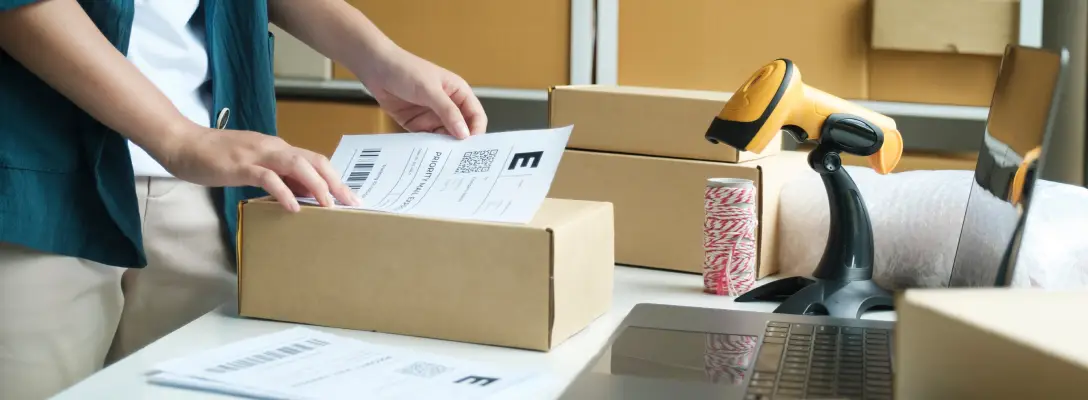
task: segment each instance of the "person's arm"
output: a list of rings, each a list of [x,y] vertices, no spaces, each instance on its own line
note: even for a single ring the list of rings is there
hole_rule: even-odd
[[[146,150],[178,178],[209,186],[258,186],[264,188],[291,211],[299,208],[294,194],[313,195],[325,206],[333,202],[325,194],[330,192],[345,204],[358,204],[357,198],[342,182],[326,158],[309,151],[292,147],[278,138],[254,132],[216,130],[198,125],[182,115],[167,97],[110,43],[75,0],[41,0],[0,11],[0,48],[33,73],[93,117]]]
[[[93,117],[156,155],[168,154],[185,132],[193,130],[195,124],[183,116],[169,100],[131,63],[108,41],[75,0],[42,0],[0,13],[0,48]]]
[[[283,29],[315,50],[332,59],[340,62],[355,74],[361,78],[369,74],[368,67],[376,65],[381,58],[398,49],[397,45],[390,40],[386,35],[361,12],[343,0],[268,0],[269,21]]]
[[[270,21],[322,54],[342,64],[355,74],[372,93],[385,110],[407,129],[446,133],[461,138],[485,132],[487,124],[486,114],[479,100],[465,81],[455,74],[411,54],[397,45],[360,11],[343,0],[269,0],[268,7]]]

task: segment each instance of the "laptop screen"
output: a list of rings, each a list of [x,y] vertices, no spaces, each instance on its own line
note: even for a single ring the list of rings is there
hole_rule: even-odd
[[[996,83],[974,177],[972,183],[948,287],[984,287],[1009,285],[1026,218],[1036,174],[1039,169],[1057,104],[1060,77],[1066,58],[1065,53],[1009,45],[1006,51]]]

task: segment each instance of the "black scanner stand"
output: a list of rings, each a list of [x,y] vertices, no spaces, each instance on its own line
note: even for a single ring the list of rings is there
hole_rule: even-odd
[[[809,315],[823,315],[842,318],[859,318],[864,312],[875,309],[890,309],[895,306],[891,294],[873,282],[874,246],[872,226],[866,206],[856,185],[842,165],[840,153],[844,152],[861,156],[873,155],[883,145],[883,134],[878,127],[859,117],[845,114],[834,114],[825,121],[818,144],[808,157],[809,166],[820,174],[827,194],[830,210],[830,225],[824,253],[811,278],[799,277],[784,278],[759,286],[736,298],[735,302],[782,301],[774,313]],[[807,134],[798,127],[782,128],[801,143],[807,139]]]

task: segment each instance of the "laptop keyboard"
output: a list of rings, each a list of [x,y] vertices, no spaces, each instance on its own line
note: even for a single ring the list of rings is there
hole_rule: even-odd
[[[890,330],[839,326],[830,326],[776,322],[769,322],[755,363],[754,372],[748,386],[746,399],[888,399],[892,399],[891,334]]]

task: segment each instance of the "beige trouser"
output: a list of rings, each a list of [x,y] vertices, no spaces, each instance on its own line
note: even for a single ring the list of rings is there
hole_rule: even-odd
[[[0,243],[0,400],[46,399],[87,377],[108,364],[132,353],[231,299],[235,292],[235,277],[216,208],[209,189],[174,179],[137,177],[137,184],[148,264],[144,269],[122,269],[75,258],[52,255]]]

